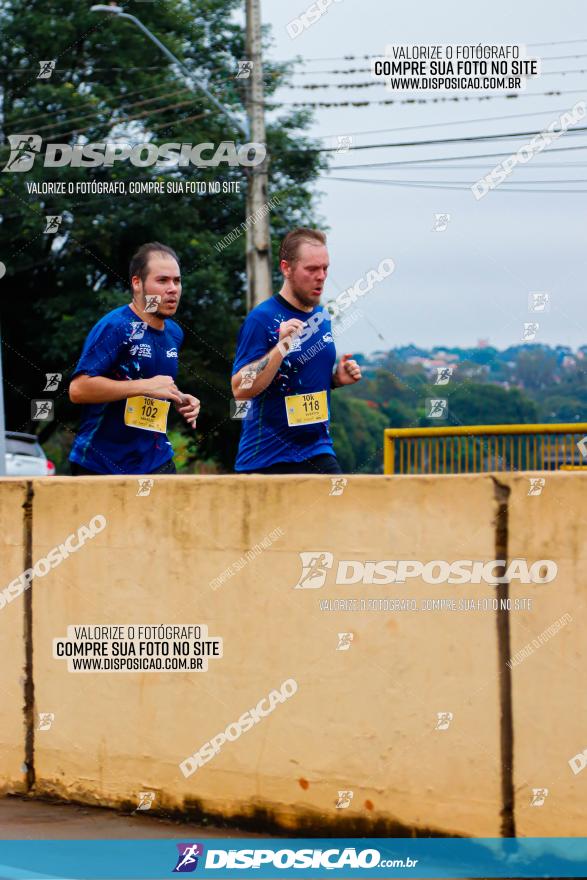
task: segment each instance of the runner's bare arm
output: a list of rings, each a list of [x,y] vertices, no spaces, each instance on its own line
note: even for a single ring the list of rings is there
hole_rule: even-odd
[[[280,324],[279,337],[279,343],[267,352],[264,357],[241,368],[232,378],[232,391],[235,399],[252,399],[265,390],[273,380],[279,368],[291,345],[292,339],[301,332],[305,323],[298,319],[291,319]]]
[[[176,386],[172,377],[160,375],[149,379],[129,380],[114,380],[99,376],[93,377],[82,373],[75,377],[69,385],[69,397],[72,402],[78,404],[97,404],[114,402],[138,395],[143,395],[160,399],[173,400],[181,405],[183,401],[183,396]]]
[[[235,400],[252,399],[266,389],[275,376],[283,360],[284,355],[276,345],[260,360],[247,365],[232,377],[232,390]]]

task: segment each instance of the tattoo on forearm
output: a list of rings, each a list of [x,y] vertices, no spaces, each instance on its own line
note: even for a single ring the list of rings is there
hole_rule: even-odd
[[[256,378],[265,368],[269,362],[269,357],[267,356],[256,364],[252,364],[243,369],[240,382],[240,389],[249,389],[253,387]]]

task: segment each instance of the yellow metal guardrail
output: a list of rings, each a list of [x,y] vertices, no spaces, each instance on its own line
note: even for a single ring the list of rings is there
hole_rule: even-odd
[[[559,470],[580,470],[587,466],[587,423],[547,424],[460,426],[426,428],[384,429],[384,474],[451,474],[496,471]],[[585,456],[578,443],[585,438]]]

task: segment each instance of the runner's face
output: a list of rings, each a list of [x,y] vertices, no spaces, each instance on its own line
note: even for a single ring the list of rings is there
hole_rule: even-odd
[[[329,266],[329,258],[326,246],[303,242],[298,249],[297,259],[292,265],[284,261],[284,265],[290,272],[286,275],[293,293],[304,305],[313,307],[319,304],[321,294],[322,294]]]
[[[177,310],[182,291],[180,270],[177,261],[169,255],[154,252],[149,255],[147,275],[144,282],[138,281],[139,304],[145,309],[147,296],[159,296],[160,298],[155,314],[163,318],[173,316]]]

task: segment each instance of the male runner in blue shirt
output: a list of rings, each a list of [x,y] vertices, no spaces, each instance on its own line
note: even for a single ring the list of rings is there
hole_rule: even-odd
[[[280,268],[285,280],[281,291],[252,310],[240,330],[232,377],[232,388],[235,401],[251,401],[249,412],[244,417],[235,471],[249,473],[341,473],[329,431],[330,389],[360,381],[361,367],[347,354],[342,356],[335,370],[336,354],[329,313],[319,304],[329,265],[326,236],[318,230],[299,227],[286,235],[280,249]]]
[[[183,340],[183,331],[170,317],[176,313],[181,295],[181,280],[178,258],[172,249],[157,242],[142,245],[132,259],[129,271],[132,294],[131,303],[111,311],[93,327],[87,338],[68,391],[73,403],[85,404],[80,428],[72,447],[70,458],[72,475],[95,474],[138,474],[175,473],[172,447],[166,436],[168,409],[172,401],[191,427],[195,427],[200,405],[198,398],[180,392],[175,383],[178,364],[178,352]]]

